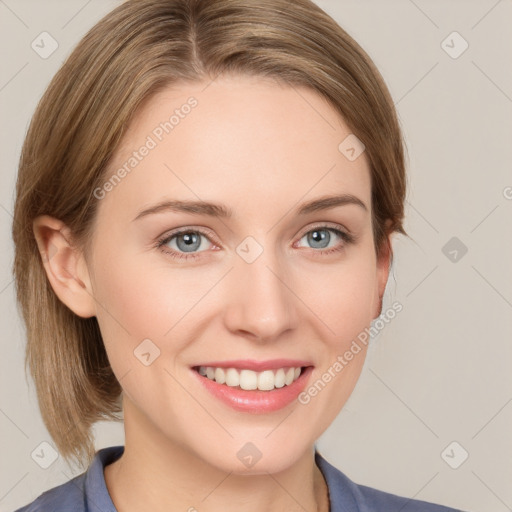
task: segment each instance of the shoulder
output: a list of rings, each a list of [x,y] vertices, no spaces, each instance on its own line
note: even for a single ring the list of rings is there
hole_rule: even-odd
[[[122,445],[100,449],[96,454],[87,471],[73,478],[67,482],[44,492],[32,502],[16,510],[15,512],[91,512],[99,509],[103,512],[116,512],[107,490],[104,477],[104,467],[119,458],[125,449]]]
[[[404,497],[396,495],[355,483],[339,470],[324,459],[317,451],[315,457],[316,462],[323,474],[328,486],[331,506],[331,512],[340,512],[348,510],[355,512],[387,512],[393,510],[404,512],[462,512],[462,511],[437,504]]]
[[[32,502],[25,506],[16,510],[15,512],[61,512],[73,510],[75,512],[86,512],[84,487],[85,473],[84,473],[63,484],[44,492]]]

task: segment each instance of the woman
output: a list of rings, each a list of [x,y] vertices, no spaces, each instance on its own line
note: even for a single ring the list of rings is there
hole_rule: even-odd
[[[13,229],[17,291],[27,327],[27,360],[35,381],[44,421],[62,456],[89,464],[87,472],[47,492],[21,510],[100,510],[104,511],[175,510],[359,510],[448,511],[454,509],[396,496],[354,483],[319,454],[314,443],[334,419],[354,389],[368,348],[361,335],[379,315],[392,257],[391,235],[405,232],[402,226],[406,179],[401,135],[390,93],[368,56],[330,17],[308,0],[290,3],[285,0],[128,0],[100,21],[79,44],[52,81],[33,118],[21,155]],[[99,419],[117,419],[123,411],[126,445],[95,451],[90,427]]]

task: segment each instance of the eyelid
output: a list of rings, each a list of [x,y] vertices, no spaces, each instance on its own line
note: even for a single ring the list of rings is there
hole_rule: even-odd
[[[214,243],[220,246],[221,244],[219,243],[215,234],[212,230],[203,226],[199,226],[189,225],[191,226],[186,226],[172,230],[169,231],[158,237],[159,241],[165,240],[171,238],[180,234],[191,232],[196,232],[204,236],[212,243]]]
[[[297,242],[294,242],[293,247],[306,235],[311,232],[316,230],[323,229],[331,230],[337,232],[337,236],[341,238],[342,240],[341,244],[339,244],[339,250],[343,250],[345,248],[350,245],[356,244],[360,238],[344,226],[340,224],[329,222],[321,222],[310,226],[308,226],[297,239]],[[329,252],[329,249],[323,250],[313,250],[314,252],[320,254],[318,255],[324,254]]]
[[[202,251],[195,253],[183,253],[170,248],[166,248],[166,244],[170,242],[173,239],[181,234],[192,232],[198,233],[200,236],[204,236],[214,247],[220,247],[222,245],[211,239],[216,239],[216,237],[210,229],[202,226],[183,226],[185,227],[177,228],[165,233],[157,238],[156,242],[152,246],[172,259],[180,260],[180,259],[193,261],[201,257],[202,253],[208,251]]]
[[[342,231],[348,235],[351,235],[351,232],[344,226],[340,224],[331,222],[319,222],[304,228],[299,237],[300,239],[306,234],[313,230],[317,229],[326,228]]]
[[[196,231],[205,236],[213,243],[214,242],[220,246],[221,245],[213,231],[207,227],[196,225],[189,225],[191,226],[186,226],[169,231],[158,237],[158,241],[164,240],[183,233],[192,232],[196,232]],[[349,235],[351,235],[350,231],[343,225],[331,222],[318,222],[304,228],[300,233],[302,233],[297,237],[300,239],[306,234],[315,229],[326,228],[331,228],[343,231]]]
[[[222,247],[222,245],[216,241],[216,236],[212,230],[203,226],[197,226],[191,225],[175,229],[163,234],[162,236],[158,237],[155,247],[172,257],[177,258],[192,259],[199,258],[202,253],[207,251],[194,252],[188,253],[182,253],[173,249],[169,250],[162,249],[171,239],[184,233],[195,232],[206,238],[215,246]],[[331,222],[324,221],[315,223],[304,228],[296,240],[292,245],[293,247],[307,234],[317,229],[329,229],[338,232],[338,236],[342,239],[339,250],[343,249],[347,245],[357,242],[358,237],[352,233],[343,225]],[[321,254],[333,251],[333,249],[327,250],[319,250],[311,249],[315,252]]]

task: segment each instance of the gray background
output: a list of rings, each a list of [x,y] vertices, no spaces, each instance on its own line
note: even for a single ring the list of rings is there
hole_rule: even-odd
[[[369,52],[386,80],[397,106],[408,146],[410,187],[408,192],[406,229],[412,238],[396,237],[394,270],[387,287],[384,309],[398,299],[404,310],[374,338],[358,387],[338,417],[318,442],[319,451],[353,480],[398,494],[458,507],[468,511],[512,511],[512,236],[512,58],[512,1],[503,0],[413,0],[317,1]],[[24,135],[39,97],[72,48],[92,25],[120,2],[111,0],[0,0],[1,109],[0,276],[1,337],[0,406],[0,511],[9,511],[29,502],[45,490],[68,480],[78,470],[68,467],[59,456],[46,470],[32,453],[52,453],[42,442],[53,444],[41,420],[32,382],[23,373],[24,331],[15,304],[11,268],[14,253],[10,234],[17,163]],[[122,424],[100,423],[95,428],[97,448],[124,443]],[[44,60],[30,46],[43,30],[49,32],[60,47]],[[456,30],[470,46],[458,58],[451,57],[463,48],[463,40],[449,35]],[[459,464],[466,451],[470,456],[456,469],[451,467]],[[455,236],[454,246],[443,247]]]

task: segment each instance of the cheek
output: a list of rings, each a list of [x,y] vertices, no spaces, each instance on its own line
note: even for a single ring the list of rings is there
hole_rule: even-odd
[[[314,272],[309,271],[303,273],[300,279],[301,289],[300,296],[315,314],[324,326],[322,331],[333,346],[338,349],[342,349],[344,344],[348,343],[362,331],[372,321],[376,289],[376,275],[375,262],[370,254],[361,252],[347,259],[342,264],[322,267],[318,265],[318,270]]]
[[[208,318],[223,311],[219,304],[211,305],[212,297],[204,298],[208,291],[218,280],[217,272],[223,274],[218,268],[213,274],[207,268],[171,269],[164,259],[147,264],[148,255],[121,251],[121,255],[112,258],[112,247],[116,245],[104,243],[98,244],[97,263],[93,290],[98,304],[97,317],[105,344],[114,371],[118,374],[125,372],[134,363],[134,350],[146,339],[151,339],[166,357],[170,348],[175,355],[183,349],[191,335],[187,330],[193,328],[193,318],[201,324],[200,318]],[[283,277],[297,297],[291,295],[286,299],[294,303],[303,326],[310,330],[312,326],[329,352],[343,353],[346,347],[371,322],[376,280],[375,264],[370,247],[360,249],[354,248],[339,262],[314,263],[307,261],[291,266],[292,270]]]
[[[364,364],[367,348],[367,335],[365,331],[371,322],[376,282],[376,275],[371,256],[367,257],[361,253],[361,257],[347,260],[345,265],[340,265],[336,272],[330,271],[317,274],[314,279],[310,279],[306,297],[310,297],[315,303],[311,309],[319,316],[315,323],[319,333],[316,349],[319,364],[315,371],[315,375],[310,384],[299,397],[299,403],[304,405],[309,415],[318,418],[318,436],[328,427],[346,403],[356,384]]]
[[[94,292],[97,305],[97,318],[110,362],[116,374],[123,374],[135,364],[136,368],[140,366],[134,356],[141,344],[148,339],[157,347],[155,351],[160,353],[161,357],[155,361],[160,365],[164,360],[172,365],[175,357],[189,342],[191,326],[197,319],[197,306],[219,277],[199,269],[180,270],[171,269],[165,259],[148,262],[148,255],[143,253],[138,254],[123,250],[123,255],[115,259],[107,257],[111,252],[107,244],[98,244],[102,252],[97,254],[98,269],[94,274]]]
[[[153,340],[160,350],[163,336],[173,325],[182,308],[178,296],[173,289],[169,289],[157,276],[154,268],[148,268],[142,257],[130,257],[108,258],[108,248],[105,244],[105,255],[97,254],[98,268],[94,274],[94,293],[97,305],[97,317],[106,349],[114,371],[123,372],[134,362],[134,350],[146,339]]]
[[[108,358],[113,371],[126,394],[133,403],[141,404],[142,408],[152,412],[155,417],[163,413],[159,404],[161,397],[155,391],[166,386],[178,397],[181,389],[164,370],[168,369],[174,374],[172,361],[187,342],[183,330],[186,326],[186,321],[180,322],[190,308],[189,300],[182,300],[184,283],[179,283],[174,279],[171,286],[163,271],[155,266],[144,265],[141,257],[134,256],[133,258],[119,258],[115,262],[104,265],[100,271],[95,273],[95,296],[98,304],[97,317]]]

